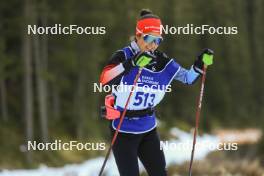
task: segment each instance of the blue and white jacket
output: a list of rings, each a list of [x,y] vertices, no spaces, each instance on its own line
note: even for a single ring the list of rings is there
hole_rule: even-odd
[[[149,108],[155,108],[160,103],[168,89],[172,81],[173,80],[177,80],[185,84],[193,84],[200,75],[193,68],[193,66],[188,70],[182,67],[173,59],[168,58],[164,53],[157,51],[154,52],[157,58],[155,62],[142,69],[142,71],[128,105],[128,110],[141,110]],[[132,67],[129,60],[141,51],[134,40],[129,46],[123,48],[122,50],[118,50],[112,57],[109,63],[105,68],[101,76],[101,82],[104,84],[112,84],[119,85],[118,88],[112,90],[112,94],[114,94],[116,98],[114,107],[119,110],[123,111],[135,78],[139,70],[139,67]],[[143,117],[124,118],[123,122],[120,129],[120,132],[138,134],[150,131],[156,127],[157,124],[155,112],[153,115],[147,115]],[[112,127],[116,129],[120,120],[120,119],[112,120]]]

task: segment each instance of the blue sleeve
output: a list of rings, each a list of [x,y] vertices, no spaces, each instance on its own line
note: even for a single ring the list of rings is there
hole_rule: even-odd
[[[180,67],[177,73],[174,77],[174,79],[179,81],[185,84],[192,84],[196,81],[199,76],[199,73],[195,72],[193,68],[193,66],[190,66],[192,67],[188,70],[180,66]]]

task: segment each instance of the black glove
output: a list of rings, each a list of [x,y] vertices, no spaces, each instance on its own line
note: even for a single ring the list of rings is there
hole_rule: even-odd
[[[164,59],[168,60],[169,58],[165,53],[158,50],[155,50],[154,53],[158,58]]]
[[[144,67],[145,67],[151,63],[156,57],[153,53],[149,52],[141,52],[135,56],[131,59],[131,62],[133,66]]]
[[[203,60],[203,54],[205,54],[205,53],[210,55],[214,54],[214,51],[208,48],[207,48],[203,50],[198,56],[194,63],[193,67],[195,71],[196,72],[200,74],[203,74],[203,69],[204,65]]]
[[[143,67],[144,67],[150,64],[156,60],[156,56],[152,53],[148,52],[141,52],[137,54],[130,59],[127,59],[127,60],[123,62],[123,65],[125,69],[125,74],[127,74],[132,68],[136,66]]]

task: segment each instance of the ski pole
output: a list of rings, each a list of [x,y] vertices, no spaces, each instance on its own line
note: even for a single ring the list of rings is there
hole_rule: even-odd
[[[196,119],[194,132],[193,137],[193,143],[192,147],[191,158],[189,168],[189,176],[193,175],[192,174],[192,167],[194,155],[196,142],[196,138],[198,131],[200,116],[204,91],[204,89],[206,77],[207,66],[211,64],[212,64],[213,52],[214,51],[208,50],[208,53],[204,53],[203,55],[203,59],[204,63],[205,63],[203,67],[203,71],[201,87],[198,101],[198,105],[196,111]],[[205,64],[209,62],[212,62],[209,64]],[[207,61],[210,60],[212,61]]]
[[[134,90],[134,86],[135,87],[139,77],[140,77],[142,70],[142,68],[140,67],[138,72],[134,80],[134,82],[131,90],[125,105],[124,110],[121,115],[120,120],[118,126],[115,131],[114,135],[112,139],[111,144],[108,150],[104,160],[103,164],[101,168],[98,176],[100,176],[104,173],[103,172],[104,169],[110,154],[112,148],[115,142],[120,129],[127,110],[127,107],[128,105]]]

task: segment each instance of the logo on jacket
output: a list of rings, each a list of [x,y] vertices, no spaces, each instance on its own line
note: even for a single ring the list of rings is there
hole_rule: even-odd
[[[159,85],[159,82],[154,80],[154,78],[152,77],[147,76],[143,76],[139,78],[138,81],[139,82],[151,84]]]

